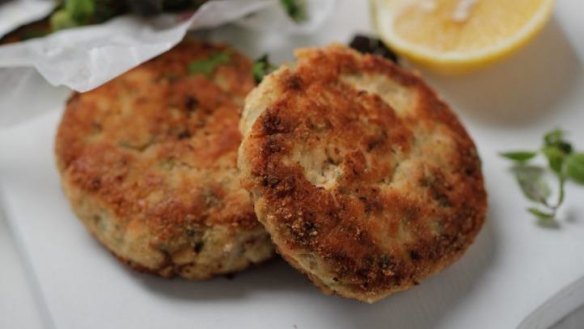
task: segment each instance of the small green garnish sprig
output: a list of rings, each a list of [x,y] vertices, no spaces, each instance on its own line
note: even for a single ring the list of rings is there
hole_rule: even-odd
[[[308,18],[306,4],[306,0],[280,0],[282,5],[290,18],[297,23],[305,21]]]
[[[210,76],[219,66],[226,64],[230,62],[230,54],[227,52],[220,52],[212,55],[206,59],[197,60],[192,62],[188,64],[188,70],[189,74],[194,75],[201,74],[206,76]]]
[[[555,129],[544,136],[543,145],[538,151],[516,151],[500,153],[505,158],[514,162],[512,170],[523,193],[536,206],[528,207],[528,211],[542,222],[548,223],[556,220],[558,210],[565,200],[565,187],[567,180],[584,186],[584,153],[575,151],[573,145],[565,139],[565,132],[559,129]],[[547,170],[541,166],[533,165],[531,161],[535,159],[541,154],[547,161],[549,168],[557,180],[558,190],[556,201],[551,200],[552,190],[545,177]]]
[[[255,82],[258,84],[262,81],[264,77],[270,73],[275,70],[275,66],[269,61],[269,58],[267,54],[264,54],[264,55],[257,59],[254,63],[252,67],[252,71]]]

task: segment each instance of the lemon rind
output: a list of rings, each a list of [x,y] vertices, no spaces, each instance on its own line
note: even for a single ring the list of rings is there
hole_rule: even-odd
[[[555,0],[546,1],[534,17],[514,35],[495,46],[468,52],[442,52],[408,42],[395,33],[392,28],[393,24],[393,16],[387,13],[388,8],[384,8],[386,0],[371,0],[372,15],[374,28],[385,42],[395,51],[414,62],[443,73],[462,73],[483,67],[508,57],[532,41],[543,29],[552,16]]]

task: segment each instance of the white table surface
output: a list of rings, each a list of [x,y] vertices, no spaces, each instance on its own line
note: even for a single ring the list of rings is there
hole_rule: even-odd
[[[47,328],[39,310],[42,306],[36,302],[37,292],[33,282],[30,271],[27,271],[4,217],[0,213],[0,263],[2,264],[0,272],[0,328],[28,328],[32,329],[41,328]]]
[[[0,277],[0,328],[54,328],[53,320],[43,296],[37,276],[27,257],[23,257],[22,241],[18,241],[19,237],[7,226],[4,214],[0,214]],[[577,64],[573,69],[576,74],[583,74],[580,59],[584,58],[584,40],[574,41],[584,37],[584,20],[582,14],[584,7],[579,0],[565,0],[558,3],[556,18],[546,29],[541,37],[525,50],[492,70],[508,70],[510,74],[514,73],[514,66],[545,64],[558,66],[559,70],[571,70],[566,65],[573,61]],[[526,126],[517,123],[517,115],[497,109],[497,100],[487,103],[494,108],[479,108],[474,112],[461,114],[465,122],[470,122],[479,136],[486,136],[485,131],[492,131],[494,140],[504,141],[510,129],[527,130]],[[367,18],[365,5],[349,0],[340,1],[339,11],[332,20],[339,29],[340,42],[345,41],[341,24],[350,26]],[[455,97],[456,92],[461,88],[460,81],[430,76],[429,78],[446,97],[456,99],[459,106],[468,106],[473,99],[481,96],[471,94],[467,97]],[[557,324],[553,329],[584,329],[584,308]],[[42,97],[53,104],[61,101],[63,94],[62,89],[44,93]],[[493,82],[489,80],[489,74],[479,74],[475,76],[473,83],[480,86],[492,86]],[[546,130],[550,124],[555,124],[555,118],[550,122],[525,117],[521,120],[531,121],[533,125]],[[542,58],[549,55],[553,58],[553,51],[565,51],[560,58],[564,63],[546,63]],[[561,86],[562,76],[540,69],[539,73],[549,73],[546,77],[553,83]],[[546,236],[538,231],[543,229],[530,227],[526,229],[530,233]],[[527,53],[535,50],[544,52],[543,56],[531,56]],[[509,148],[516,144],[525,145],[526,141],[509,141]],[[308,39],[297,37],[293,41],[300,44],[306,43]],[[542,39],[554,49],[546,52]],[[436,280],[434,284],[426,285],[426,289],[436,289]],[[508,220],[527,220],[528,216],[524,218],[508,218]],[[276,60],[282,60],[289,57],[276,55]],[[213,37],[230,39],[219,33]],[[569,124],[569,119],[563,118],[558,121]],[[573,127],[582,127],[582,123],[574,123]],[[254,56],[262,50],[257,50],[251,51]],[[529,97],[529,93],[523,89],[525,97]],[[488,243],[484,238],[477,243]],[[326,42],[317,38],[313,42]],[[551,91],[557,91],[554,86],[550,86]],[[531,111],[523,114],[537,115]],[[566,232],[548,233],[551,234],[565,234]],[[538,95],[533,95],[534,99],[538,100]],[[584,145],[581,139],[579,145]]]

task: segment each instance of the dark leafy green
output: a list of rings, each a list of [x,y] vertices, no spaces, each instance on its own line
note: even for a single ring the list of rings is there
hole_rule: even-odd
[[[544,135],[544,142],[545,146],[550,146],[557,147],[566,153],[571,153],[573,148],[571,144],[564,139],[565,135],[564,131],[560,129],[556,129]]]
[[[553,221],[555,217],[555,213],[551,213],[539,210],[540,209],[532,207],[527,209],[528,211],[529,212],[536,217],[541,221],[547,222],[548,221]]]
[[[163,11],[163,0],[127,0],[127,2],[131,12],[135,13],[142,16],[150,16],[162,13]]]
[[[50,34],[50,31],[46,29],[42,29],[38,28],[39,29],[31,29],[23,32],[22,36],[22,40],[28,40],[46,36],[46,35]]]
[[[510,160],[516,161],[519,162],[524,162],[530,160],[536,156],[537,156],[537,152],[520,151],[517,151],[513,152],[507,152],[501,153],[501,157],[502,156]]]
[[[262,81],[265,76],[272,72],[275,68],[275,66],[271,64],[271,63],[267,54],[264,54],[264,55],[256,60],[253,65],[252,70],[253,75],[256,83],[258,84]]]
[[[65,29],[82,25],[90,24],[95,14],[96,6],[95,0],[65,0],[61,8],[52,15],[50,20],[52,29],[57,30]]]
[[[558,148],[553,146],[546,146],[541,149],[543,153],[547,159],[550,167],[555,173],[560,174],[562,169],[566,154]]]
[[[308,17],[307,15],[306,0],[280,0],[282,5],[286,11],[290,18],[296,22],[300,22],[305,21]]]
[[[567,157],[565,165],[567,177],[576,182],[580,184],[584,184],[584,153],[576,153]]]
[[[208,0],[64,0],[58,10],[54,12],[50,19],[51,25],[53,31],[74,27],[104,22],[112,18],[126,13],[130,13],[142,16],[149,16],[168,12],[199,8],[199,7]]]
[[[530,200],[538,203],[547,204],[549,198],[551,194],[551,189],[545,179],[545,172],[544,168],[533,166],[520,165],[513,168],[513,172],[524,195]]]
[[[95,11],[95,5],[94,0],[65,0],[64,10],[68,13],[71,18],[77,22],[84,24],[89,23],[89,22]]]
[[[367,54],[372,54],[380,56],[390,60],[399,65],[399,59],[396,53],[390,48],[381,40],[377,38],[365,35],[357,34],[352,39],[349,44],[350,47],[362,53]]]
[[[70,14],[65,10],[58,10],[51,16],[50,21],[51,27],[53,31],[71,28],[81,25],[76,20],[72,18]]]

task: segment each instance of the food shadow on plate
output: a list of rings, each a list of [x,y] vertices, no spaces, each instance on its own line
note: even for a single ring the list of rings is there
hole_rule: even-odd
[[[487,220],[481,232],[474,243],[461,259],[438,274],[424,281],[418,286],[404,292],[398,293],[378,303],[371,305],[355,302],[345,302],[340,305],[339,314],[346,314],[344,321],[349,324],[342,328],[359,328],[378,329],[397,328],[422,329],[441,328],[446,327],[441,322],[444,316],[452,312],[456,312],[457,307],[463,305],[465,298],[469,295],[478,287],[477,282],[481,281],[481,276],[488,272],[488,268],[495,258],[497,253],[496,232],[494,220]]]
[[[337,323],[339,328],[396,328],[423,329],[435,328],[445,314],[456,310],[457,305],[462,305],[466,296],[474,290],[475,284],[487,270],[496,255],[496,231],[494,221],[488,219],[476,241],[460,260],[440,273],[424,281],[418,286],[404,292],[396,294],[380,302],[371,305],[335,296],[324,296],[303,276],[279,258],[240,273],[231,278],[219,277],[206,281],[166,280],[149,275],[136,273],[128,269],[128,273],[147,289],[153,293],[172,299],[197,301],[238,300],[253,298],[254,294],[285,296],[293,294],[309,303],[317,303],[323,314],[335,314],[334,319],[330,319],[331,323]]]
[[[561,100],[570,98],[581,92],[580,88],[584,74],[583,66],[574,48],[555,17],[533,41],[524,48],[501,62],[472,73],[455,76],[440,76],[422,70],[422,74],[439,90],[446,100],[452,104],[454,109],[463,114],[484,123],[514,127],[548,120],[557,113],[557,105]]]
[[[251,267],[241,272],[199,281],[191,281],[179,278],[170,279],[164,279],[148,274],[137,273],[129,269],[126,271],[152,292],[173,299],[205,301],[204,300],[240,299],[251,297],[254,293],[274,291],[279,293],[292,291],[299,292],[309,292],[315,294],[319,293],[304,276],[294,270],[279,257]]]

